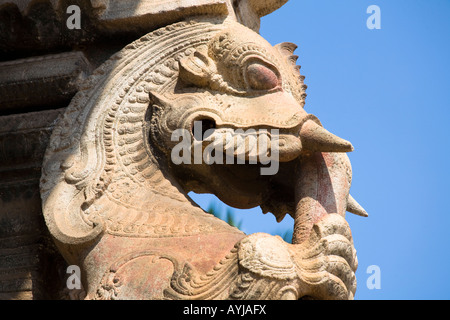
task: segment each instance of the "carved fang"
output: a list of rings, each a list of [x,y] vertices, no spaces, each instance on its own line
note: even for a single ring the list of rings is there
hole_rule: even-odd
[[[365,217],[368,217],[368,214],[362,206],[350,195],[348,196],[347,207],[347,211],[354,214]]]
[[[305,149],[313,152],[317,151],[322,152],[350,152],[354,150],[354,149],[351,143],[332,134],[312,120],[307,120],[300,130],[300,136],[302,144]]]

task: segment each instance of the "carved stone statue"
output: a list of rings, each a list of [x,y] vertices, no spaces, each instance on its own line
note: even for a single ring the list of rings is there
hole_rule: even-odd
[[[273,47],[256,32],[234,19],[205,15],[170,24],[145,35],[127,46],[104,63],[84,83],[55,127],[45,155],[40,187],[45,220],[58,248],[68,263],[80,267],[84,291],[77,298],[96,299],[352,299],[355,293],[357,260],[350,229],[345,219],[345,211],[367,215],[349,194],[352,172],[346,152],[353,151],[352,144],[326,131],[318,119],[304,110],[306,86],[296,64],[295,44],[283,43]],[[174,132],[181,130],[190,134],[191,147],[200,146],[201,153],[213,139],[203,136],[209,129],[213,137],[234,130],[251,131],[269,138],[271,130],[279,131],[277,150],[269,148],[267,154],[277,153],[277,173],[263,176],[260,171],[268,165],[249,162],[250,154],[244,152],[244,163],[194,163],[188,155],[184,163],[173,163],[173,153],[181,138],[174,139]],[[227,204],[239,208],[261,207],[264,212],[272,212],[280,222],[287,213],[295,219],[293,244],[286,243],[279,237],[261,233],[247,235],[199,208],[186,194],[191,191],[214,194]],[[193,131],[196,123],[201,123],[202,137],[196,137]],[[227,140],[227,148],[240,149],[237,140]],[[216,148],[215,153],[225,153],[225,148]]]

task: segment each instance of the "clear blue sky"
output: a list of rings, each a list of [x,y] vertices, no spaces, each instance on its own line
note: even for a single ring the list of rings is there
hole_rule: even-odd
[[[370,214],[369,219],[347,214],[358,253],[359,267],[357,272],[358,286],[355,299],[450,299],[450,211],[449,206],[450,178],[450,38],[450,0],[340,0],[290,0],[284,7],[262,19],[261,34],[272,44],[288,41],[298,44],[297,52],[308,89],[305,109],[319,117],[328,130],[352,142],[356,150],[350,154],[353,170],[353,182],[351,193]],[[251,210],[235,210],[245,232],[255,232],[282,233],[293,225],[291,218],[278,225],[272,215],[262,215],[257,207]],[[378,5],[381,10],[381,30],[369,30],[365,24],[370,15],[366,13],[368,5]],[[371,265],[378,265],[381,271],[381,289],[369,290],[366,285],[367,269]],[[210,195],[193,195],[194,200],[206,209],[212,200]]]

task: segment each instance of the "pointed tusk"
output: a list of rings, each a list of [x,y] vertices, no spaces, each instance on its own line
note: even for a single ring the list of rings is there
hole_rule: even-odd
[[[368,217],[368,214],[362,206],[350,195],[348,196],[347,207],[347,211],[354,214],[365,217]]]
[[[317,151],[322,152],[350,152],[354,150],[352,144],[348,141],[338,137],[332,134],[328,131],[313,121],[309,120],[305,122],[300,131],[300,136],[302,144],[305,149],[313,152]]]

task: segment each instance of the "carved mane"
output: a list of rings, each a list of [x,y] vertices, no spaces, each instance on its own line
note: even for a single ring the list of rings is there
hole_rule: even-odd
[[[207,214],[192,202],[178,184],[167,177],[167,164],[158,159],[149,140],[149,127],[148,110],[150,105],[149,92],[161,94],[173,94],[179,74],[179,61],[193,53],[197,47],[208,44],[214,36],[226,26],[222,21],[188,21],[173,24],[150,33],[135,41],[113,56],[95,71],[72,101],[53,133],[44,161],[41,188],[45,218],[52,234],[63,243],[82,243],[93,239],[103,231],[120,236],[161,237],[175,235],[190,235],[199,232],[217,232],[217,226],[229,228],[227,224],[217,222],[215,218]],[[281,44],[275,47],[286,59],[285,67],[288,75],[283,87],[293,95],[303,107],[305,95],[303,81],[292,57],[295,44]]]
[[[52,234],[58,241],[68,244],[82,243],[94,239],[103,231],[120,236],[155,237],[190,235],[200,232],[217,232],[230,227],[204,211],[188,199],[181,187],[167,177],[166,164],[155,155],[149,142],[149,120],[146,115],[150,103],[148,92],[173,93],[178,73],[178,61],[193,52],[195,47],[207,43],[221,27],[213,22],[202,22],[191,21],[177,23],[155,31],[135,41],[113,56],[98,69],[86,82],[81,90],[74,98],[52,134],[51,143],[46,153],[41,182],[41,190],[45,218]]]

